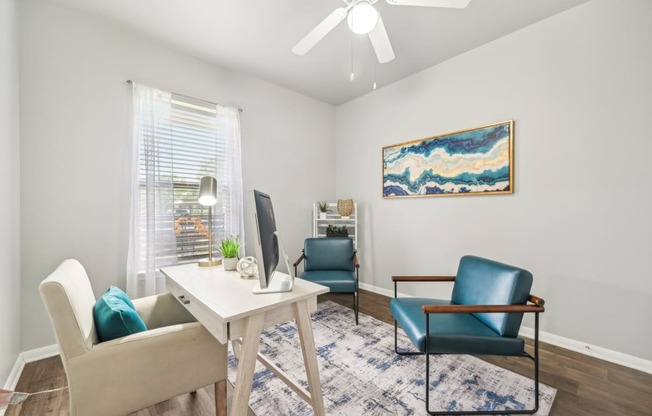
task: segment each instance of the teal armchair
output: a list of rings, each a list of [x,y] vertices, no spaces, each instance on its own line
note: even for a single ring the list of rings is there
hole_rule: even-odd
[[[359,264],[356,251],[353,247],[353,240],[347,237],[330,237],[326,238],[309,238],[305,240],[301,256],[293,265],[295,269],[295,276],[316,283],[329,287],[331,293],[351,293],[353,297],[353,303],[356,325],[358,324],[358,309],[359,305],[358,286],[358,276]],[[303,261],[303,273],[298,274],[298,266]]]
[[[430,415],[474,414],[531,414],[537,412],[539,405],[539,314],[544,312],[544,300],[529,294],[533,279],[532,274],[520,268],[475,256],[463,256],[460,262],[456,276],[393,276],[394,286],[394,297],[390,302],[390,308],[395,320],[395,352],[401,355],[426,354],[426,410]],[[434,411],[429,409],[430,354],[457,354],[494,355],[526,357],[534,362],[534,407],[530,409],[513,409],[490,411]],[[451,300],[398,297],[398,282],[433,282],[450,281],[454,282]],[[526,352],[524,340],[517,336],[524,313],[535,313],[534,356]],[[412,343],[414,348],[400,351],[397,344],[397,325],[400,325]]]

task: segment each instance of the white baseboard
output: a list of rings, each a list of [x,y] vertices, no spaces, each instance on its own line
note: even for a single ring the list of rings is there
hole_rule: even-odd
[[[652,361],[629,355],[597,346],[553,334],[548,332],[540,331],[539,336],[540,341],[544,342],[570,350],[637,370],[652,374]],[[365,290],[389,297],[394,297],[393,291],[360,282],[359,287]],[[519,335],[531,338],[535,337],[533,328],[521,327]],[[411,296],[399,292],[399,296],[404,297]]]
[[[24,368],[25,362],[22,357],[22,354],[19,354],[10,374],[3,388],[7,390],[11,390],[13,391],[16,386],[22,372]]]
[[[53,344],[48,346],[26,351],[22,353],[23,358],[26,364],[28,363],[55,356],[59,354],[59,349],[57,344]]]
[[[19,354],[12,370],[5,384],[4,388],[8,390],[14,390],[22,373],[26,363],[34,362],[38,360],[55,356],[59,354],[58,344],[48,346],[26,351]],[[0,416],[2,416],[1,412]]]
[[[17,358],[13,368],[3,388],[7,390],[15,391],[17,384],[26,364],[38,360],[55,356],[59,354],[59,349],[57,344],[51,345],[31,350],[20,353]],[[7,409],[0,409],[0,416],[4,416]]]
[[[544,331],[540,331],[539,336],[540,341],[544,342],[586,355],[651,374],[652,374],[652,361],[589,344],[550,333]],[[530,338],[534,337],[534,328],[522,327],[518,334]]]
[[[382,288],[377,287],[373,285],[368,284],[361,282],[359,282],[359,288],[375,293],[386,296],[392,298],[394,297],[394,293],[393,290],[390,290]],[[400,297],[401,296],[410,296],[405,294],[399,292]]]

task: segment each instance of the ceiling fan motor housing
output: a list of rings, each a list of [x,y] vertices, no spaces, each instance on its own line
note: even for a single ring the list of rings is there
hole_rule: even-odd
[[[373,30],[378,22],[379,14],[370,1],[364,0],[358,0],[353,5],[352,9],[349,11],[347,20],[349,28],[355,33],[360,34],[367,34]]]

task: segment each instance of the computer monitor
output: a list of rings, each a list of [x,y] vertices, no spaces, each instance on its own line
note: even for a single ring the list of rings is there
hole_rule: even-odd
[[[294,277],[289,263],[289,259],[282,245],[276,226],[274,213],[272,203],[270,196],[257,190],[251,191],[251,200],[254,212],[253,219],[253,228],[256,235],[256,239],[254,245],[255,255],[258,265],[258,274],[259,280],[252,291],[257,294],[270,293],[287,292],[292,290]],[[281,250],[288,270],[288,275],[276,271],[281,255]]]

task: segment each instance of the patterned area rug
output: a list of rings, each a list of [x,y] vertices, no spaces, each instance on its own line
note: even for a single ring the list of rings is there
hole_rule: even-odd
[[[424,378],[425,356],[398,356],[393,349],[393,326],[363,314],[359,315],[359,327],[354,324],[353,310],[328,301],[319,304],[312,318],[325,406],[327,415],[426,415]],[[533,384],[532,380],[470,356],[442,355],[431,357],[431,408],[450,410],[491,410],[532,408]],[[257,362],[250,405],[257,415],[313,415],[312,408],[262,365]],[[306,388],[307,384],[296,327],[293,321],[263,331],[260,350],[273,362]],[[540,383],[540,409],[536,415],[548,415],[556,392],[553,388]],[[231,352],[229,358],[229,379],[234,382],[237,363]],[[399,329],[399,346],[412,345]]]

